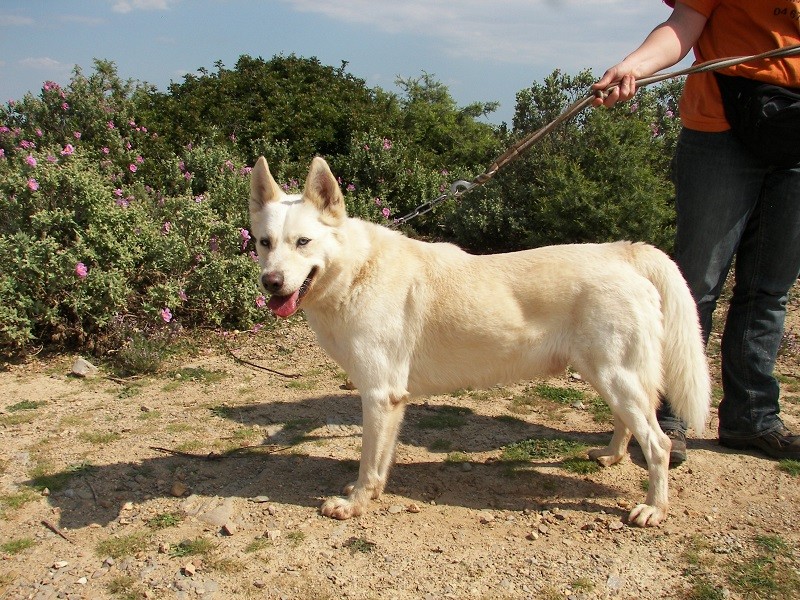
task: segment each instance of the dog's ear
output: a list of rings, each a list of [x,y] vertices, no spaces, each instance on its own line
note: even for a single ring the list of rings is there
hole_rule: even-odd
[[[321,213],[330,217],[334,225],[346,217],[346,210],[343,196],[339,185],[325,160],[320,157],[315,157],[311,164],[304,191],[304,201],[308,201],[315,205]]]
[[[284,194],[272,176],[265,158],[262,155],[257,161],[251,172],[250,208],[251,212],[257,212],[269,202],[276,201]]]

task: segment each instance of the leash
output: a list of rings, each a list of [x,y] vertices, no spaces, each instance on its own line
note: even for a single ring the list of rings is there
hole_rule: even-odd
[[[590,105],[595,98],[605,98],[610,91],[619,86],[616,82],[605,89],[590,92],[570,105],[555,119],[541,128],[529,134],[518,141],[495,160],[485,172],[475,177],[472,181],[460,180],[454,182],[449,189],[436,198],[420,205],[409,213],[393,221],[393,226],[398,227],[417,217],[433,210],[437,205],[450,198],[458,199],[466,193],[484,184],[494,177],[498,171],[521,156],[529,147],[561,124],[574,116]],[[711,60],[677,71],[649,76],[635,81],[637,89],[658,82],[686,75],[716,70],[762,59],[787,57],[800,54],[800,43],[754,55]]]

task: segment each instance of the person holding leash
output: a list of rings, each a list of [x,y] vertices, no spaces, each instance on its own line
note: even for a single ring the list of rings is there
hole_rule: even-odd
[[[677,223],[675,257],[696,301],[706,343],[712,326],[712,315],[735,255],[734,282],[721,345],[723,398],[719,406],[719,444],[738,450],[754,450],[776,459],[800,459],[800,436],[789,431],[779,416],[779,384],[772,372],[782,340],[789,291],[800,274],[800,96],[800,64],[800,56],[742,64],[724,69],[718,74],[707,72],[688,75],[680,102],[681,131],[671,170],[676,192]],[[795,0],[664,0],[673,10],[668,19],[656,27],[636,50],[610,69],[591,87],[601,93],[593,105],[608,107],[631,98],[636,92],[635,80],[676,64],[693,48],[697,62],[754,54],[800,43],[800,3]],[[671,467],[686,460],[686,425],[673,415],[667,398],[658,413],[660,426],[672,440]],[[774,135],[767,136],[767,126],[755,121],[776,110],[774,93],[779,94],[778,109],[788,105]],[[765,107],[755,117],[752,109],[760,104]],[[619,85],[605,94],[601,92],[615,83]]]

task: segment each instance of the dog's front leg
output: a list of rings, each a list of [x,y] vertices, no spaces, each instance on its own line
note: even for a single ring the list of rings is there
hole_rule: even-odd
[[[405,394],[398,396],[387,394],[385,390],[375,391],[362,391],[363,430],[362,449],[358,480],[345,488],[346,498],[340,497],[329,498],[322,504],[321,511],[323,515],[338,519],[347,519],[361,514],[370,500],[379,498],[386,484],[389,470],[392,464],[397,439],[405,408]]]

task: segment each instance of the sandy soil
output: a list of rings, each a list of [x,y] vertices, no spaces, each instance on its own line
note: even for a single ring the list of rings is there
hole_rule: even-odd
[[[504,460],[504,448],[530,438],[571,440],[587,447],[601,446],[610,438],[611,424],[593,409],[598,401],[589,387],[567,374],[538,389],[536,383],[428,398],[409,407],[387,493],[361,517],[343,523],[319,516],[319,503],[354,477],[360,450],[360,402],[356,391],[344,389],[345,375],[320,351],[302,319],[293,319],[258,333],[206,338],[167,363],[157,376],[115,380],[104,367],[92,378],[70,376],[75,354],[43,357],[4,366],[0,378],[0,598],[489,598],[652,599],[679,598],[800,598],[799,476],[754,453],[733,453],[716,444],[716,410],[706,434],[690,441],[689,462],[670,471],[671,515],[658,528],[640,529],[625,524],[628,509],[643,499],[646,470],[636,445],[622,464],[586,474],[558,453],[517,464]],[[782,412],[787,425],[800,432],[800,306],[793,299],[787,347],[778,368],[783,384]],[[567,401],[530,399],[553,387],[574,391]],[[718,334],[714,335],[708,352],[717,381]],[[235,360],[229,349],[240,359],[297,377],[291,378]]]

